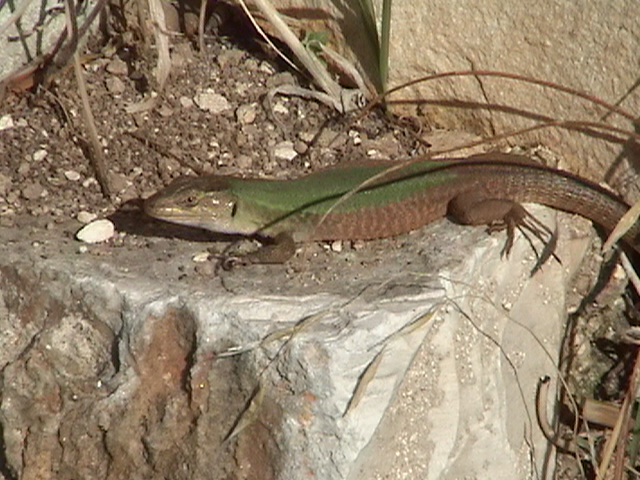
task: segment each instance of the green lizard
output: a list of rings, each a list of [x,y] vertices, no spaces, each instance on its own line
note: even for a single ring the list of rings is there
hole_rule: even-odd
[[[509,154],[484,154],[464,159],[420,161],[401,168],[375,181],[336,205],[341,198],[365,181],[389,168],[389,163],[360,164],[329,169],[291,180],[245,179],[227,176],[182,177],[146,200],[144,206],[145,212],[153,218],[223,233],[275,239],[285,247],[259,251],[248,259],[253,262],[264,263],[282,262],[295,251],[293,243],[311,240],[370,239],[393,236],[412,230],[446,216],[464,225],[498,224],[510,230],[505,251],[510,249],[514,227],[523,225],[532,230],[531,217],[518,202],[534,202],[578,214],[611,231],[629,207],[626,203],[605,188],[570,173],[540,165],[525,157]],[[640,253],[640,225],[636,223],[622,240]]]

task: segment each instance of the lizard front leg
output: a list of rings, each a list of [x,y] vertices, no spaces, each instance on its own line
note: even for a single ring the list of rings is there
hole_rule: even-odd
[[[283,232],[272,238],[261,240],[263,244],[258,250],[241,256],[227,256],[221,259],[221,267],[226,270],[230,270],[237,265],[260,264],[281,264],[287,262],[295,253],[295,243],[291,235],[285,232]]]

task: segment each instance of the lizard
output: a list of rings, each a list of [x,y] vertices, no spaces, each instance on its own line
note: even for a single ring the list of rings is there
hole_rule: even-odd
[[[273,243],[245,257],[246,263],[283,263],[294,254],[296,242],[327,240],[364,240],[394,236],[411,231],[444,217],[465,225],[491,225],[509,230],[503,253],[508,253],[512,243],[514,227],[524,226],[538,234],[531,216],[520,202],[538,203],[585,217],[610,232],[630,207],[622,199],[604,187],[571,173],[536,163],[528,157],[513,154],[489,153],[465,158],[416,161],[380,177],[353,193],[354,189],[365,181],[389,168],[389,162],[366,162],[326,169],[291,180],[273,180],[214,175],[180,177],[144,201],[144,211],[152,218],[226,234],[235,234],[269,240]],[[640,254],[640,223],[636,222],[621,240]],[[351,191],[351,196],[341,199]]]

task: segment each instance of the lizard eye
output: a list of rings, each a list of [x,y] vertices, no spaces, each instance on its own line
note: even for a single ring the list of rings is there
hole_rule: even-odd
[[[188,195],[190,196],[186,197],[186,204],[190,206],[192,206],[196,204],[197,202],[197,197],[194,195]]]

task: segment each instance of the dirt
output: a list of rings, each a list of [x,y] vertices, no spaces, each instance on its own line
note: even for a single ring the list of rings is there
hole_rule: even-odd
[[[83,62],[83,72],[115,199],[113,205],[102,194],[86,154],[88,136],[73,70],[68,68],[51,79],[49,84],[32,93],[10,94],[1,104],[0,115],[14,125],[0,132],[0,216],[3,225],[19,227],[34,225],[51,228],[86,211],[102,217],[110,215],[128,201],[146,197],[179,175],[209,173],[290,177],[336,163],[370,157],[391,157],[411,153],[410,147],[394,138],[404,136],[377,112],[350,127],[344,126],[350,118],[341,116],[321,104],[299,98],[276,96],[271,106],[266,105],[267,92],[282,84],[309,86],[307,80],[283,70],[282,63],[261,51],[239,47],[233,38],[209,37],[205,53],[198,52],[189,38],[173,38],[171,76],[161,92],[155,91],[152,71],[154,64],[151,52],[142,55],[140,45],[107,46],[96,52],[97,58]],[[126,112],[150,98],[156,100],[153,108],[131,114]],[[208,100],[215,102],[212,106],[204,105]]]

